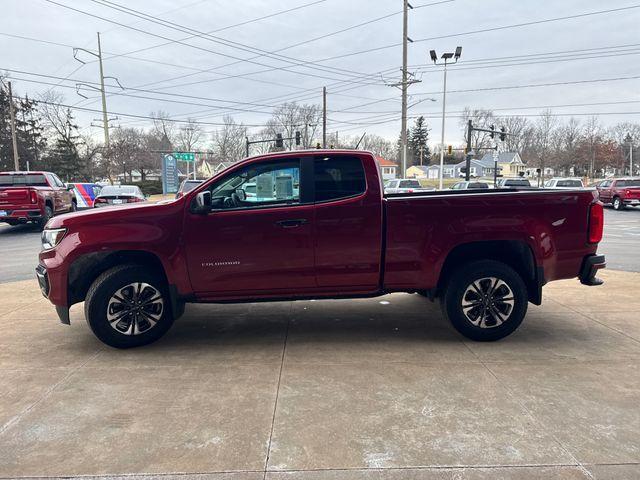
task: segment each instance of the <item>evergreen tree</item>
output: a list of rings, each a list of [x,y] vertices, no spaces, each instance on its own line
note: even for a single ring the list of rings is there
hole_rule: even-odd
[[[29,98],[19,99],[14,99],[16,133],[19,161],[19,168],[23,170],[40,168],[40,161],[45,148],[45,144],[42,133],[43,129],[36,108],[37,103]],[[10,106],[8,92],[5,88],[0,88],[0,170],[14,170],[13,146],[10,117]]]
[[[64,113],[65,116],[64,121],[56,131],[55,139],[47,155],[44,160],[47,169],[57,174],[65,181],[70,181],[82,178],[84,166],[83,162],[78,151],[79,138],[78,131],[78,126],[74,123],[74,119],[70,109],[67,109]]]
[[[417,118],[413,127],[410,131],[408,142],[408,150],[407,161],[408,165],[421,165],[421,154],[422,156],[422,165],[430,165],[431,153],[427,143],[428,142],[429,128],[425,123],[425,117],[421,116]]]

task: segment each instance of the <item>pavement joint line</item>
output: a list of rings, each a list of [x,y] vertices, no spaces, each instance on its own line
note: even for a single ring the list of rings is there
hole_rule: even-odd
[[[447,470],[514,469],[566,468],[580,468],[576,465],[567,463],[546,463],[544,464],[508,464],[434,465],[387,467],[353,467],[331,468],[288,469],[269,470],[265,473],[293,473],[316,472],[341,472],[364,471],[398,471],[421,470]],[[238,470],[226,470],[199,472],[123,473],[101,474],[91,474],[36,476],[17,476],[8,477],[0,475],[0,480],[27,479],[109,479],[120,477],[128,478],[151,477],[186,476],[198,476],[228,474],[263,473],[264,470],[240,469]],[[640,462],[607,462],[605,463],[584,463],[584,467],[607,466],[629,466],[640,465]]]
[[[559,447],[575,461],[575,467],[579,468],[582,472],[590,478],[593,479],[595,478],[583,465],[577,458],[552,432],[545,428],[539,419],[526,406],[509,386],[502,382],[494,372],[469,346],[467,342],[462,341],[469,350],[477,359],[479,363],[483,366],[496,381],[500,387],[504,389],[507,393],[523,410],[540,430],[547,433]]]
[[[268,467],[270,456],[272,441],[278,402],[281,381],[285,358],[286,348],[291,320],[289,319],[287,323],[283,345],[279,374],[277,384],[271,425],[265,461],[263,480],[266,480],[266,476],[268,471]],[[293,301],[290,305],[291,309],[290,315],[293,315]]]
[[[580,311],[569,305],[556,301],[560,304],[581,316],[600,325],[605,327],[610,330],[622,335],[630,339],[635,342],[640,344],[640,340],[624,332],[610,326],[600,321],[586,313]],[[609,312],[612,313],[628,313],[625,311],[621,311],[619,312]],[[604,311],[603,313],[608,313],[608,311]],[[629,313],[636,313],[638,312],[627,312]]]
[[[102,350],[100,347],[96,352],[87,358],[83,363],[72,369],[57,382],[46,390],[38,399],[28,406],[23,409],[19,414],[12,418],[0,427],[0,436],[1,436],[30,412],[39,404],[51,395],[57,388],[63,384],[72,376],[85,365],[92,360],[97,357]]]

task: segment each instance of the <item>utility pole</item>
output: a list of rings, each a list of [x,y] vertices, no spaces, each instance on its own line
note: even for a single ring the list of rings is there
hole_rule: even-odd
[[[12,86],[10,81],[8,81],[8,89],[10,109],[10,118],[12,138],[13,147],[14,167],[15,171],[20,171],[19,164],[18,150],[17,143],[17,138],[15,122],[15,113],[12,92]]]
[[[420,166],[423,166],[423,145],[420,145]]]
[[[400,148],[401,162],[401,174],[400,178],[405,178],[407,165],[407,124],[407,90],[408,86],[407,81],[408,33],[408,9],[409,5],[408,0],[403,0],[403,24],[402,47],[402,69],[401,90],[402,94],[401,115],[401,144]]]
[[[106,96],[105,94],[104,77],[100,37],[100,33],[97,31],[98,49],[99,72],[100,74],[100,83],[102,102],[103,117],[104,139],[105,150],[108,152],[110,143],[109,138],[109,129],[107,113]]]
[[[326,86],[324,87],[323,88],[323,125],[322,142],[323,148],[326,148],[326,135],[327,113],[326,91]]]

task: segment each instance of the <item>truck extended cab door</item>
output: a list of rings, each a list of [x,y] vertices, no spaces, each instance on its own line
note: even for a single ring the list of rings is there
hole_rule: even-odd
[[[313,159],[315,212],[316,223],[315,238],[316,274],[318,286],[325,289],[335,287],[337,292],[358,291],[376,291],[379,285],[382,250],[382,199],[380,183],[374,159],[370,156],[335,154],[318,156]]]
[[[208,187],[214,202],[214,209],[207,214],[193,213],[187,205],[183,238],[192,288],[199,296],[207,298],[257,295],[286,295],[292,292],[303,292],[316,286],[313,249],[314,206],[311,201],[307,201],[300,182],[300,159],[289,158],[259,160],[223,176]],[[238,195],[241,188],[245,194]]]

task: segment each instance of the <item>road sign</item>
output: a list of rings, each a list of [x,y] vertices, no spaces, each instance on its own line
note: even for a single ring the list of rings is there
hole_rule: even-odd
[[[177,162],[176,158],[172,155],[164,155],[162,165],[162,180],[163,194],[175,193],[178,191],[179,185]]]
[[[195,160],[195,154],[190,152],[175,152],[171,155],[177,160],[187,162],[194,162]]]

